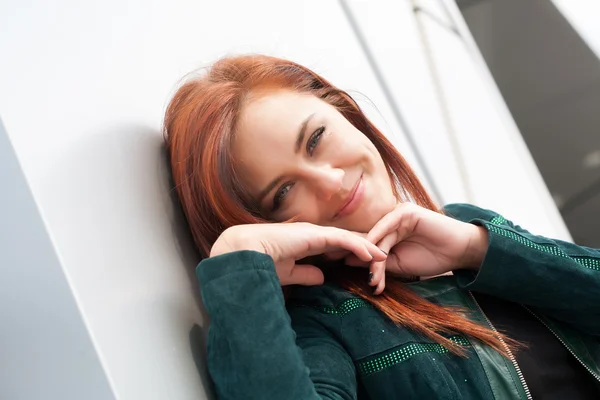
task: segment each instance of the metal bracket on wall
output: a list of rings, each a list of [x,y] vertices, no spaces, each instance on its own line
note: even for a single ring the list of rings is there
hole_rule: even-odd
[[[463,154],[460,147],[457,134],[449,107],[447,98],[443,88],[442,82],[426,32],[420,17],[422,15],[432,19],[432,20],[443,28],[457,35],[460,40],[464,42],[444,3],[438,1],[452,25],[449,26],[441,21],[431,13],[426,11],[418,5],[416,0],[410,0],[412,5],[419,34],[424,50],[430,74],[436,93],[441,114],[451,145],[453,155],[458,167],[460,178],[462,182],[467,202],[474,203],[474,195]]]
[[[339,0],[342,9],[360,45],[380,87],[385,97],[389,104],[394,116],[404,133],[408,143],[423,173],[425,180],[429,183],[433,196],[439,203],[444,204],[443,198],[439,189],[436,185],[432,175],[425,161],[409,127],[404,118],[396,101],[389,88],[389,84],[386,81],[369,47],[362,31],[352,11],[345,0]]]

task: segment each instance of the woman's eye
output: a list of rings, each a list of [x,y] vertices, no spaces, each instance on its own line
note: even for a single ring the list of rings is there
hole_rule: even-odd
[[[325,126],[322,126],[315,130],[307,142],[307,153],[312,156],[312,155],[320,140],[325,130]]]
[[[276,192],[274,197],[273,199],[273,203],[272,212],[273,212],[277,211],[280,207],[286,196],[293,185],[292,183],[288,183],[283,186]]]

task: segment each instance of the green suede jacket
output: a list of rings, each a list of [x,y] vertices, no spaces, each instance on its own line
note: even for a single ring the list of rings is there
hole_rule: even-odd
[[[219,399],[309,400],[314,399],[531,399],[525,381],[514,359],[507,359],[489,347],[463,336],[452,336],[454,341],[465,346],[469,357],[455,356],[442,347],[408,329],[397,326],[363,300],[334,285],[328,284],[297,289],[286,307],[272,259],[264,254],[250,251],[239,251],[203,260],[197,268],[203,299],[210,316],[208,351],[208,368]],[[600,251],[531,234],[495,213],[468,205],[456,204],[445,207],[446,214],[460,220],[484,226],[489,232],[489,247],[479,272],[456,270],[453,276],[444,276],[409,284],[411,289],[433,302],[445,305],[456,305],[469,309],[472,320],[490,326],[470,291],[484,293],[523,305],[547,326],[600,384]]]

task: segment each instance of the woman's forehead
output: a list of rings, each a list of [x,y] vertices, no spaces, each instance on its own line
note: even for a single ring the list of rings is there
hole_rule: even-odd
[[[313,96],[291,92],[279,92],[274,94],[262,97],[249,103],[242,112],[232,145],[232,151],[237,168],[248,185],[253,189],[267,185],[269,180],[274,178],[278,173],[278,169],[283,168],[294,160],[296,142],[305,121],[314,116],[328,104]]]
[[[307,112],[314,112],[314,108],[323,108],[323,102],[319,99],[312,95],[286,91],[265,95],[251,101],[242,108],[238,130],[247,131],[253,131],[252,127],[260,127],[264,130],[270,128],[280,128],[293,127],[305,118]],[[273,126],[274,123],[281,126]]]
[[[295,140],[304,122],[310,116],[323,110],[327,104],[314,96],[292,92],[280,92],[264,96],[252,101],[243,108],[234,137],[234,152],[245,149],[249,146],[259,143],[263,146],[269,145],[273,147],[285,146],[291,140]]]

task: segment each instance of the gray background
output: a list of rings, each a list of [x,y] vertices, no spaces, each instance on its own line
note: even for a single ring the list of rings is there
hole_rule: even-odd
[[[575,241],[593,247],[600,247],[600,60],[550,0],[473,0],[458,2],[467,23],[515,120],[552,194]]]

